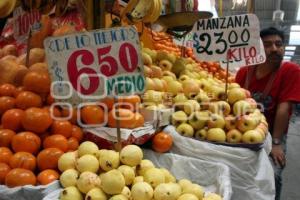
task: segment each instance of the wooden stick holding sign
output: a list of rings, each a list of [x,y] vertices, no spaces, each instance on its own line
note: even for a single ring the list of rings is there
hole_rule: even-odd
[[[32,30],[30,27],[29,30],[27,41],[27,45],[26,58],[26,67],[30,68],[28,67],[30,67],[29,64],[30,53],[31,47],[30,43],[31,41],[32,34]]]
[[[225,98],[224,96],[225,99],[223,100],[227,101],[228,99],[228,85],[229,71],[229,54],[227,51],[226,61],[227,59],[226,69],[226,73],[225,88]]]
[[[121,134],[120,121],[119,117],[120,117],[118,108],[115,106],[117,106],[119,101],[118,100],[118,93],[117,88],[116,86],[116,90],[114,98],[115,116],[113,117],[116,117],[116,123],[117,137],[117,141],[114,145],[115,150],[119,152],[121,151],[122,147]]]

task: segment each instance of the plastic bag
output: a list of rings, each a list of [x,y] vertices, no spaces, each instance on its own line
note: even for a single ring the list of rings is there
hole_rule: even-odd
[[[196,140],[192,138],[185,137],[178,134],[173,126],[169,126],[163,131],[170,133],[173,137],[174,144],[170,152],[182,155],[189,156],[212,162],[220,162],[226,165],[230,168],[231,178],[231,182],[233,191],[232,200],[269,200],[274,199],[275,195],[274,173],[267,154],[264,148],[256,152],[245,148],[231,147],[213,144]],[[266,144],[266,148],[269,149],[268,144]]]
[[[3,200],[40,200],[44,197],[50,193],[59,189],[60,187],[59,181],[55,181],[47,185],[35,186],[29,185],[21,187],[9,188],[8,187],[4,185],[0,185],[0,199]]]
[[[148,150],[144,150],[144,157],[152,161],[155,166],[159,167],[163,167],[169,170],[178,180],[183,178],[191,180],[193,183],[197,183],[205,188],[205,192],[214,192],[221,195],[223,198],[223,200],[231,200],[232,190],[230,176],[229,168],[225,165],[221,163],[215,162],[210,162],[185,156],[178,155],[169,153],[161,154]]]

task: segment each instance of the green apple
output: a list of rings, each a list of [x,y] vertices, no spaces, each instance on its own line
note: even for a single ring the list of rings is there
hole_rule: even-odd
[[[188,118],[188,117],[185,112],[181,111],[178,111],[174,113],[171,116],[171,121],[172,125],[174,125],[176,127],[183,123],[187,122]]]
[[[230,143],[240,143],[242,139],[242,134],[239,130],[235,129],[231,129],[233,130],[229,130],[226,135],[226,141]]]
[[[176,59],[174,64],[173,65],[172,69],[170,70],[177,76],[179,76],[181,72],[185,69],[185,62],[183,58],[180,57]]]
[[[161,78],[163,76],[162,69],[159,67],[155,65],[151,65],[150,67],[152,71],[152,76],[156,78]]]
[[[240,88],[240,85],[237,83],[229,83],[228,86],[229,91],[230,90],[234,88]]]
[[[258,131],[254,130],[250,130],[246,132],[245,132],[242,137],[242,141],[243,143],[252,144],[262,143],[264,139],[263,137]]]
[[[225,101],[217,101],[215,102],[211,102],[209,106],[209,110],[213,113],[219,114],[220,115],[225,116],[229,115],[229,114],[231,110],[230,105]]]
[[[182,135],[188,137],[193,137],[194,133],[194,129],[193,128],[190,124],[184,123],[183,123],[179,125],[176,129],[177,132]]]
[[[173,105],[175,109],[176,110],[181,109],[179,110],[183,110],[184,103],[185,104],[188,100],[188,99],[183,93],[179,93],[174,97],[173,98]]]
[[[151,57],[153,63],[154,62],[155,62],[157,58],[157,52],[154,50],[152,50],[148,48],[143,48],[142,51],[143,52],[147,54]]]
[[[165,87],[164,84],[161,79],[157,78],[154,78],[152,79],[155,85],[155,90],[158,91],[164,91]]]
[[[153,63],[152,60],[151,56],[146,53],[142,52],[142,56],[143,64],[147,66],[153,65],[151,64]]]
[[[187,80],[192,79],[187,75],[181,75],[178,80],[178,81],[182,83]]]
[[[148,90],[154,90],[155,88],[155,84],[153,80],[151,78],[147,77],[146,76],[145,84],[145,88],[146,92]]]
[[[207,137],[206,139],[210,141],[217,142],[225,142],[226,140],[226,134],[222,128],[212,128],[210,129],[209,129],[207,133]]]
[[[165,59],[166,60],[161,60],[158,65],[159,65],[160,68],[164,71],[171,71],[171,69],[173,66],[173,65],[170,61]]]
[[[244,100],[240,100],[236,102],[233,105],[233,114],[236,116],[241,116],[243,115],[252,113],[253,110],[249,102],[248,102]]]
[[[143,98],[144,102],[162,103],[164,99],[164,93],[152,90],[148,90],[144,93]]]
[[[175,79],[171,76],[165,75],[161,78],[164,80],[168,83],[174,81],[176,81],[176,79]]]
[[[163,76],[170,76],[175,80],[177,80],[177,78],[175,74],[173,72],[169,71],[163,71]]]
[[[196,130],[202,129],[207,123],[210,117],[210,115],[208,111],[198,111],[191,113],[191,114],[189,118],[188,123]]]
[[[207,110],[209,108],[210,100],[206,93],[205,92],[201,92],[192,99],[196,100],[199,103],[201,110]]]
[[[161,61],[162,60],[167,60],[171,62],[171,63],[175,63],[176,59],[176,55],[172,53],[161,50],[160,50],[158,51],[157,52],[157,60]]]
[[[225,121],[223,116],[213,113],[210,116],[210,117],[207,123],[209,128],[219,128],[223,129],[225,125]]]
[[[251,117],[251,115],[244,115],[240,117],[237,121],[237,126],[238,130],[241,130],[239,131],[244,132],[255,129],[258,126],[259,122],[256,117]]]
[[[153,72],[151,68],[145,65],[144,68],[144,73],[145,77],[147,77],[152,78],[153,76]]]
[[[200,110],[200,106],[198,102],[195,100],[189,100],[185,102],[184,105],[184,112],[188,115],[189,115],[193,112],[195,111],[199,111]]]
[[[229,89],[228,96],[228,101],[230,104],[234,104],[236,102],[241,100],[245,100],[246,98],[246,96],[245,89],[241,88],[234,88],[230,90]]]
[[[236,129],[236,126],[237,122],[236,117],[233,116],[233,115],[229,115],[225,117],[225,128],[228,130]]]
[[[204,90],[204,91],[208,92],[210,87],[210,84],[206,79],[202,78],[204,79],[200,79],[200,89]]]
[[[207,136],[207,131],[208,133],[207,129],[203,128],[204,129],[201,129],[197,131],[196,130],[195,137],[196,138],[202,140],[206,140]]]
[[[172,81],[168,83],[167,92],[172,94],[172,96],[174,96],[178,94],[178,93],[182,93],[183,91],[183,87],[181,83],[177,81]]]
[[[183,90],[184,94],[190,99],[194,98],[198,93],[199,95],[200,89],[198,83],[193,79],[190,79],[186,80],[182,82]]]

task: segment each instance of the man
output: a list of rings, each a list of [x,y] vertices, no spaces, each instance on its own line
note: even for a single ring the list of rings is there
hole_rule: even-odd
[[[275,199],[280,200],[281,187],[282,183],[281,176],[282,171],[286,163],[285,155],[286,149],[286,135],[292,110],[292,104],[296,102],[300,102],[300,67],[292,62],[283,62],[284,50],[284,36],[283,32],[275,28],[271,27],[272,28],[265,29],[260,32],[260,35],[264,45],[266,56],[266,62],[255,66],[242,67],[238,72],[236,76],[236,82],[251,92],[253,98],[264,106],[264,113],[267,119],[269,126],[269,130],[272,136],[272,150],[270,154],[271,161],[274,169],[275,177],[276,195]]]

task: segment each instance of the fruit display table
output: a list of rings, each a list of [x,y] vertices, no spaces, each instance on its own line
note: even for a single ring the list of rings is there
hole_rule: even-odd
[[[171,150],[172,153],[177,154],[194,157],[203,160],[214,162],[222,163],[228,166],[230,169],[233,193],[231,200],[238,200],[273,199],[275,194],[274,176],[272,167],[269,161],[268,154],[270,150],[270,135],[268,135],[264,145],[265,147],[258,151],[254,151],[244,148],[230,147],[221,145],[217,145],[206,142],[199,141],[192,138],[185,137],[178,134],[173,126],[167,126],[164,131],[170,133],[173,137],[173,147]]]

